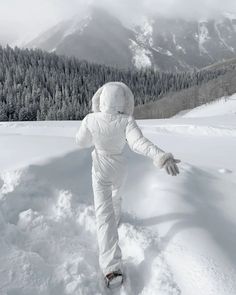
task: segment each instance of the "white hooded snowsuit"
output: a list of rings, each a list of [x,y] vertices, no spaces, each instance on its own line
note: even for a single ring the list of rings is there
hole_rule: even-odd
[[[93,113],[88,114],[83,120],[79,130],[76,135],[76,143],[82,148],[95,147],[92,153],[93,166],[92,167],[92,181],[94,196],[94,201],[99,251],[99,262],[104,275],[118,269],[122,270],[121,250],[118,243],[118,232],[117,228],[120,218],[122,191],[126,174],[126,162],[123,153],[126,142],[133,151],[148,157],[152,159],[156,165],[163,159],[164,152],[144,137],[136,122],[132,116],[134,105],[134,98],[132,92],[124,83],[118,82],[110,82],[101,87],[95,94],[92,100],[92,107]]]

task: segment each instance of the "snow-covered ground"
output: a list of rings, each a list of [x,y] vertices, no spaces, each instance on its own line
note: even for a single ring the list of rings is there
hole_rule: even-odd
[[[150,160],[126,150],[129,166],[129,174],[123,199],[123,208],[122,223],[119,228],[120,243],[123,253],[127,279],[119,294],[132,295],[177,295],[236,295],[236,179],[236,112],[235,95],[223,103],[223,100],[188,112],[181,116],[164,120],[143,120],[138,122],[144,134],[162,148],[169,151],[182,160],[179,177],[171,177],[154,167]],[[78,151],[74,141],[74,135],[81,122],[24,122],[20,123],[0,123],[0,295],[61,295],[70,294],[77,295],[106,294],[100,280],[91,180],[91,150]]]
[[[224,97],[212,102],[205,105],[200,106],[186,112],[186,113],[182,116],[186,118],[203,117],[210,117],[210,116],[214,117],[223,115],[228,114],[236,114],[236,94],[233,95],[229,97]]]

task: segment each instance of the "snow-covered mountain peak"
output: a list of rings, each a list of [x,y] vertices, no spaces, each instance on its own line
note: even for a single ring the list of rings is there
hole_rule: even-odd
[[[135,31],[137,35],[137,41],[143,44],[147,44],[151,46],[153,46],[153,28],[154,20],[150,19],[149,19],[145,17],[145,18],[142,19],[142,21],[139,26],[136,26]]]
[[[76,33],[82,34],[84,30],[89,24],[89,23],[92,19],[92,15],[90,14],[81,19],[74,18],[70,25],[66,30],[63,37],[65,37],[73,34]]]
[[[123,67],[153,67],[159,70],[166,71],[184,71],[196,68],[200,69],[213,63],[231,58],[233,58],[236,51],[236,21],[234,15],[226,13],[222,16],[215,19],[200,19],[197,21],[189,21],[178,18],[166,18],[162,16],[154,17],[144,15],[137,19],[131,19],[128,21],[123,21],[104,10],[99,8],[94,8],[84,17],[79,19],[73,18],[73,19],[62,23],[43,34],[28,44],[27,47],[38,47],[50,51],[55,51],[60,54],[75,56],[81,59],[86,59],[93,62]]]

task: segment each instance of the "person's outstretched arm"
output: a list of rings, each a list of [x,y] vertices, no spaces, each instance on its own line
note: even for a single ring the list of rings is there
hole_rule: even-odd
[[[130,116],[129,119],[126,129],[126,137],[129,147],[135,152],[141,154],[150,158],[153,160],[154,165],[160,168],[165,167],[167,173],[171,175],[176,175],[180,172],[176,164],[180,162],[180,160],[176,160],[171,153],[166,153],[161,149],[154,144],[149,140],[143,136],[142,131],[141,131],[133,117]]]
[[[76,134],[76,143],[79,147],[80,149],[84,148],[88,148],[94,145],[93,143],[92,136],[92,135],[88,128],[87,124],[88,116],[86,116],[82,121],[79,129],[77,133]]]

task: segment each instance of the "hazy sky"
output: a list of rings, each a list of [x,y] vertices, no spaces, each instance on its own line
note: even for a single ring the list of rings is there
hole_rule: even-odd
[[[192,17],[204,17],[216,15],[224,11],[236,13],[236,0],[96,0],[11,0],[0,0],[0,42],[12,42],[18,39],[30,39],[37,36],[41,32],[53,25],[76,14],[82,15],[86,14],[86,10],[91,3],[104,8],[118,16],[122,19],[138,18],[142,13],[150,14],[157,13],[168,16]]]

